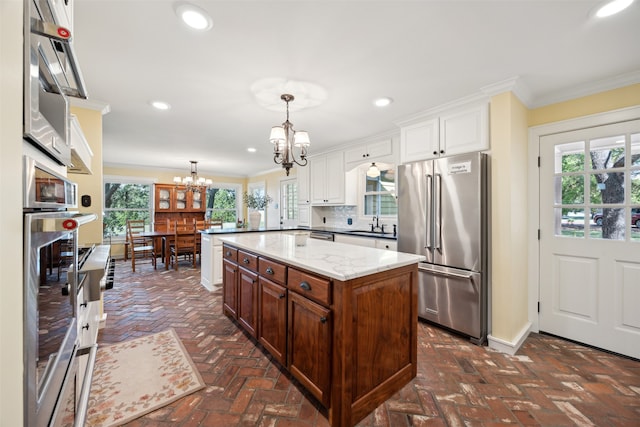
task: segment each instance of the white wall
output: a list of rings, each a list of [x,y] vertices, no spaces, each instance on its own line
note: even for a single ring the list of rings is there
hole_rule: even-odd
[[[0,94],[0,198],[2,205],[0,212],[0,238],[2,242],[0,249],[0,426],[23,426],[23,394],[22,287],[22,178],[22,68],[22,16],[23,4],[22,0],[1,0],[0,5]]]

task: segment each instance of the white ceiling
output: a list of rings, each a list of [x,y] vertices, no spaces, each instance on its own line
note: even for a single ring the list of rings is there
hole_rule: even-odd
[[[272,146],[268,141],[270,127],[284,122],[284,113],[271,111],[259,106],[249,88],[259,79],[274,78],[312,82],[327,90],[327,101],[316,107],[290,113],[295,129],[310,132],[311,154],[398,129],[395,123],[433,107],[480,92],[482,88],[516,76],[527,105],[538,106],[591,92],[640,81],[640,2],[636,1],[626,12],[596,21],[591,14],[603,1],[577,0],[517,0],[311,1],[223,1],[195,0],[191,2],[210,12],[214,28],[202,34],[183,26],[174,12],[175,2],[163,0],[75,0],[74,42],[91,100],[108,103],[111,111],[104,116],[103,154],[105,164],[189,170],[189,160],[198,160],[200,174],[246,176],[273,169]],[[374,107],[371,100],[384,95],[395,100],[386,110]],[[148,102],[161,99],[173,107],[167,111],[154,110]],[[257,153],[247,153],[248,146],[257,148]]]

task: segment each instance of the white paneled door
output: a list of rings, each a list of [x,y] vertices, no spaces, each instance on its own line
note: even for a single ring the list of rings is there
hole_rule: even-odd
[[[540,239],[539,330],[640,359],[640,120],[620,123],[546,136],[540,139]]]

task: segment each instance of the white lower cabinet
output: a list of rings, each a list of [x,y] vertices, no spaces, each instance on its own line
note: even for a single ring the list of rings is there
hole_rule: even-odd
[[[222,284],[222,278],[223,274],[222,269],[222,242],[217,238],[208,234],[201,234],[201,284],[207,289],[212,291],[214,286]]]

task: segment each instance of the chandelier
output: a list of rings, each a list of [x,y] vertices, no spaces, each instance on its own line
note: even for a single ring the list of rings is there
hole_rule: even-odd
[[[305,131],[294,131],[293,125],[289,120],[289,102],[294,101],[294,96],[289,94],[282,94],[281,99],[286,102],[286,121],[280,126],[276,126],[272,127],[270,135],[270,142],[274,144],[274,162],[281,165],[285,168],[287,177],[294,163],[303,166],[307,165],[307,148],[310,144],[309,134]],[[300,150],[297,160],[294,149]]]
[[[213,183],[212,179],[208,179],[203,177],[199,177],[197,171],[197,161],[190,161],[191,165],[190,175],[185,177],[175,176],[173,180],[176,185],[184,185],[188,191],[200,192],[202,186],[207,187]]]

